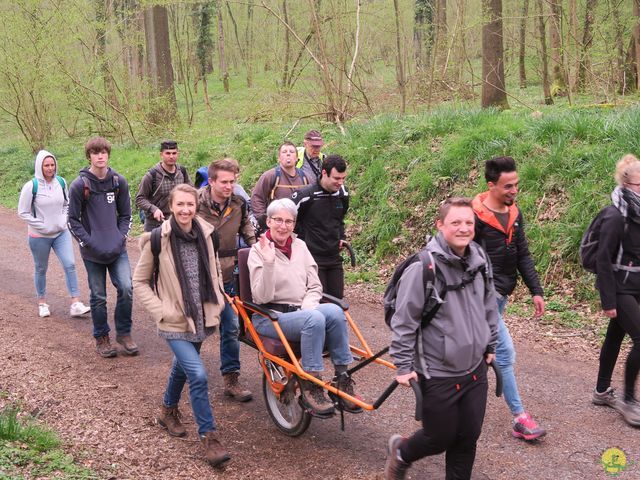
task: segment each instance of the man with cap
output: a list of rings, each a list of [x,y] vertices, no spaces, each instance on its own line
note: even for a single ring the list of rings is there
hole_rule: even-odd
[[[326,155],[320,151],[324,144],[323,139],[319,131],[315,130],[309,130],[304,136],[303,147],[297,147],[298,160],[296,164],[296,168],[300,168],[308,180],[310,185],[317,184],[321,176],[321,171],[322,161]]]
[[[148,233],[170,216],[169,203],[169,194],[176,185],[184,183],[191,184],[189,177],[185,168],[177,163],[179,155],[177,142],[173,140],[166,140],[160,143],[160,161],[147,172],[141,180],[135,200],[136,205],[140,211],[144,212],[145,216],[144,231]]]

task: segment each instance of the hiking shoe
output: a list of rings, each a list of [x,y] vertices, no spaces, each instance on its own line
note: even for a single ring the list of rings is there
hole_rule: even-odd
[[[186,435],[186,431],[184,427],[180,422],[181,414],[179,411],[177,406],[168,407],[161,405],[159,414],[156,419],[158,424],[168,431],[169,435],[177,437],[182,437]]]
[[[619,405],[620,400],[615,393],[615,389],[609,386],[604,392],[600,393],[595,389],[594,389],[591,400],[594,405],[599,405],[608,406],[617,410],[620,406]]]
[[[81,316],[89,312],[90,312],[91,308],[90,307],[85,305],[81,302],[74,302],[70,307],[70,316],[72,317],[76,317]]]
[[[115,348],[111,345],[110,340],[108,334],[100,337],[96,338],[96,350],[98,354],[105,358],[117,357],[117,352]]]
[[[333,379],[332,384],[337,390],[342,391],[353,397],[360,399],[355,393],[354,388],[355,383],[351,376],[348,373],[344,372]],[[330,393],[330,397],[337,403],[338,409],[351,413],[360,413],[364,410],[353,402],[342,397]]]
[[[239,372],[233,372],[223,375],[224,386],[223,395],[230,397],[239,402],[246,402],[252,400],[252,392],[241,385],[239,381]]]
[[[132,356],[136,356],[139,352],[138,347],[130,335],[125,335],[121,336],[116,336],[116,340],[124,349],[125,353]]]
[[[43,317],[48,317],[51,315],[50,310],[50,308],[48,304],[40,304],[38,305],[39,317],[45,318]]]
[[[215,431],[210,431],[201,436],[201,442],[204,448],[206,461],[213,467],[221,467],[231,458],[229,454],[221,444]]]
[[[310,414],[321,417],[326,417],[334,414],[335,412],[333,402],[328,399],[325,395],[322,387],[310,381],[303,381],[304,399],[307,407],[311,410]]]
[[[527,441],[531,441],[537,439],[546,435],[546,430],[540,427],[528,413],[524,412],[513,420],[513,426],[512,435],[517,438],[521,438]]]
[[[630,425],[636,427],[640,426],[640,405],[637,400],[634,399],[630,401],[625,400],[620,402],[620,406],[619,410],[623,417],[626,422]]]
[[[406,474],[411,464],[404,461],[400,457],[400,452],[399,448],[401,444],[405,439],[401,436],[397,434],[393,434],[389,439],[387,447],[387,457],[384,472],[384,480],[401,480],[405,479]]]

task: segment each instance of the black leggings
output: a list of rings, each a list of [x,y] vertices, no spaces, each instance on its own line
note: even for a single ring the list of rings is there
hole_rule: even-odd
[[[477,439],[480,435],[485,413],[488,386],[487,379],[487,364],[483,361],[472,374],[456,377],[426,379],[420,376],[420,384],[423,396],[423,428],[412,435],[400,448],[402,459],[407,462],[413,462],[424,457],[446,452],[446,480],[470,480],[475,457]]]
[[[603,392],[610,386],[612,374],[616,363],[625,333],[629,335],[633,343],[632,348],[627,358],[624,377],[625,384],[624,388],[625,400],[634,399],[636,379],[640,370],[640,315],[639,296],[619,294],[616,298],[617,317],[610,320],[600,354],[600,360],[596,390]]]

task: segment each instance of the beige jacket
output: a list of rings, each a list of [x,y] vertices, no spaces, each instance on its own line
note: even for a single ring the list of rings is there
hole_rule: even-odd
[[[253,301],[258,304],[275,303],[297,305],[304,309],[313,309],[318,305],[322,296],[322,287],[317,273],[318,267],[304,242],[293,235],[292,252],[290,260],[283,253],[276,249],[274,262],[266,263],[259,249],[259,243],[253,245],[248,257],[248,264]]]
[[[161,250],[159,257],[158,295],[150,285],[153,275],[153,255],[151,251],[150,233],[143,234],[140,239],[141,255],[133,276],[133,285],[135,297],[140,300],[155,321],[159,330],[170,332],[189,332],[196,333],[195,325],[193,319],[185,315],[183,298],[180,285],[177,276],[169,236],[171,231],[170,220],[165,220],[161,227]],[[219,288],[216,294],[219,304],[203,303],[205,326],[212,327],[219,324],[220,314],[225,304],[220,266],[210,238],[214,228],[205,221],[196,218],[207,240],[210,267],[213,284]]]

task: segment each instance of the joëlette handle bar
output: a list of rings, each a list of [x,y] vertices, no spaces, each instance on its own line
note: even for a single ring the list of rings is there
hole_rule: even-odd
[[[351,265],[353,267],[357,266],[356,265],[356,256],[354,251],[352,247],[348,242],[344,241],[342,241],[342,243],[343,247],[347,249],[349,253]]]
[[[415,379],[410,379],[410,385],[413,389],[416,400],[416,405],[414,417],[416,421],[422,421],[422,393],[419,384]],[[496,378],[495,396],[499,397],[502,395],[503,387],[503,383],[501,371],[494,361],[489,364],[494,371]],[[373,405],[374,409],[377,409],[393,392],[398,386],[398,382],[394,379]]]

